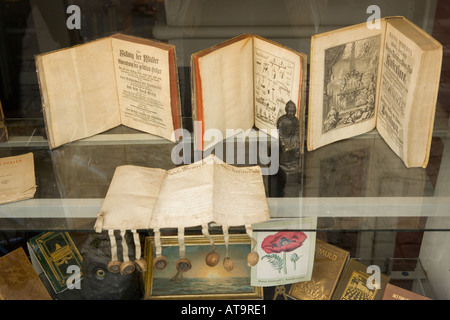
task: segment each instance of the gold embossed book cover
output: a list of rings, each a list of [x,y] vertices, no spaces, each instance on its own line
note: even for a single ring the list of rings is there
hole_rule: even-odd
[[[82,270],[82,266],[83,260],[77,246],[69,232],[58,231],[56,232],[46,232],[32,238],[28,241],[28,246],[32,262],[36,271],[40,273],[44,272],[55,292],[59,293],[67,289],[69,285],[74,285],[80,281],[83,275]]]
[[[0,300],[52,300],[49,294],[33,268],[24,250],[21,247],[0,258]]]
[[[390,279],[390,278],[382,273],[372,272],[368,269],[369,266],[362,263],[355,259],[350,259],[338,283],[334,294],[333,295],[332,300],[381,300],[386,286]],[[379,280],[375,282],[380,286],[375,286],[372,280]],[[374,286],[372,289],[370,285]]]
[[[349,252],[330,244],[320,240],[316,240],[314,264],[312,278],[310,281],[298,282],[293,284],[290,289],[289,294],[292,298],[300,300],[330,300],[342,272],[348,260]]]

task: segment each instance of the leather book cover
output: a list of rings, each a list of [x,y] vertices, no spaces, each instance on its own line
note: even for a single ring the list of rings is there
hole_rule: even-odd
[[[396,286],[392,284],[388,283],[386,286],[383,296],[382,300],[432,300],[431,298],[424,296],[403,288]]]
[[[310,281],[298,282],[292,285],[289,291],[289,296],[295,299],[302,300],[330,300],[342,272],[348,260],[349,252],[327,243],[320,240],[316,240],[314,263],[312,277]]]
[[[41,281],[27,257],[25,252],[21,247],[0,258],[0,300],[51,300],[51,297]]]
[[[381,300],[386,286],[390,279],[389,277],[382,273],[379,274],[379,288],[370,289],[368,283],[373,275],[376,279],[375,273],[367,273],[368,266],[355,259],[350,259],[338,283],[335,291],[331,300]]]
[[[83,260],[78,248],[69,232],[61,231],[43,233],[28,240],[28,246],[35,271],[39,273],[44,272],[51,285],[56,293],[60,293],[68,288],[68,280],[73,285],[81,280],[83,275],[82,270]],[[79,273],[75,273],[71,270],[79,270]]]

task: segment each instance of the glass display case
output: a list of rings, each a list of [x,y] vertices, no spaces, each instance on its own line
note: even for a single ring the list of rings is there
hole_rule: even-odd
[[[173,151],[177,143],[121,125],[106,132],[52,149],[49,148],[35,61],[35,55],[84,43],[117,33],[123,33],[175,45],[183,127],[193,132],[191,72],[191,55],[202,50],[244,33],[259,35],[310,56],[312,35],[370,21],[375,17],[404,16],[431,35],[443,45],[444,53],[429,161],[427,168],[407,168],[399,157],[395,155],[376,130],[310,151],[305,148],[300,157],[301,168],[296,179],[286,182],[276,173],[263,175],[271,221],[295,221],[299,218],[312,217],[318,221],[314,230],[316,238],[348,251],[350,256],[371,265],[378,265],[395,285],[435,300],[450,299],[450,259],[448,254],[450,239],[450,136],[448,74],[450,63],[448,56],[450,5],[445,0],[345,1],[209,0],[112,0],[108,1],[14,0],[0,0],[0,97],[8,133],[7,141],[0,143],[0,158],[33,152],[37,189],[34,198],[0,205],[0,259],[21,246],[30,257],[27,245],[30,239],[44,232],[70,231],[83,257],[83,278],[80,290],[68,290],[56,294],[44,274],[39,275],[53,299],[144,299],[146,287],[143,274],[136,272],[129,275],[111,274],[106,271],[110,250],[107,234],[95,232],[94,225],[116,168],[122,165],[134,165],[154,168],[171,169],[179,166],[173,160]],[[271,299],[277,296],[275,287],[266,287],[260,297]],[[138,230],[143,248],[154,230]],[[270,139],[259,134],[246,140],[246,149],[252,142],[266,139],[270,148]],[[201,226],[186,229],[187,234],[201,235]],[[246,233],[242,228],[234,228],[231,233]],[[176,235],[176,230],[167,229],[167,235]],[[192,141],[186,140],[187,148],[192,148]],[[221,231],[213,226],[214,234]],[[269,164],[256,163],[264,168]],[[311,83],[307,83],[306,94]]]

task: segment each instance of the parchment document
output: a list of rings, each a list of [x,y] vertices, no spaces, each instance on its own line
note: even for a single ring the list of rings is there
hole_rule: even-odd
[[[135,166],[122,166],[117,168],[99,214],[95,227],[96,231],[107,230],[157,229],[167,228],[190,227],[215,222],[222,225],[235,226],[264,222],[270,218],[260,167],[234,167],[223,162],[211,154],[210,156],[198,162],[169,170],[146,168]]]
[[[33,198],[36,191],[36,186],[34,166],[34,160],[33,153],[27,153],[27,154],[16,156],[0,158],[0,204]]]

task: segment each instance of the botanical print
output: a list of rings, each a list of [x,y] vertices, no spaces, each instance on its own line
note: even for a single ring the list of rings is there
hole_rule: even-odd
[[[279,232],[275,234],[267,236],[262,242],[261,247],[267,254],[262,257],[261,261],[266,259],[270,264],[272,268],[277,270],[279,274],[283,269],[283,274],[287,274],[287,257],[289,253],[289,260],[292,262],[294,271],[296,270],[297,262],[301,257],[295,250],[302,246],[307,237],[305,233],[301,232]]]
[[[315,243],[315,234],[312,232],[306,232],[289,230],[287,231],[262,231],[254,232],[257,242],[256,249],[260,258],[255,267],[252,267],[252,284],[259,286],[273,286],[287,284],[302,281],[309,281],[311,277]]]
[[[379,56],[379,52],[381,37],[380,35],[356,41],[330,48],[325,51],[324,85],[323,106],[323,123],[322,132],[323,134],[333,130],[369,120],[375,116],[375,101]]]

